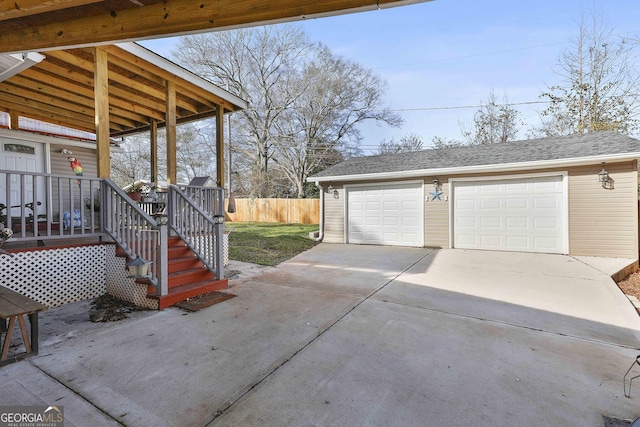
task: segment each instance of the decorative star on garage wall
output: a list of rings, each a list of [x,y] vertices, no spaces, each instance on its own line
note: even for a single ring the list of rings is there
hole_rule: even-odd
[[[444,193],[438,189],[434,189],[433,191],[429,193],[432,196],[431,201],[433,201],[437,200],[442,201],[441,196]]]

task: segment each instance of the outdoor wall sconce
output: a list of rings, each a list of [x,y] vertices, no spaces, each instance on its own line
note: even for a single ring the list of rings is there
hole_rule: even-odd
[[[333,188],[333,187],[330,182],[328,189],[328,192],[331,193],[332,191],[334,199],[339,199],[339,192],[338,190]]]
[[[214,223],[217,224],[223,224],[225,219],[224,215],[214,215],[213,218]]]
[[[438,190],[439,185],[439,181],[437,178],[433,180],[434,188],[436,190]]]
[[[62,149],[61,151],[60,149],[60,154],[67,155],[71,155],[74,153],[71,151],[66,149]]]
[[[148,276],[148,272],[151,262],[143,259],[138,256],[133,260],[126,264],[127,271],[129,272],[129,278],[143,278]]]
[[[161,214],[154,217],[158,225],[167,225],[169,221],[169,219],[168,215],[164,214]]]
[[[614,180],[610,177],[608,172],[605,168],[605,162],[602,162],[602,169],[598,174],[599,178],[599,182],[601,183],[603,188],[608,189],[613,189],[614,187]]]

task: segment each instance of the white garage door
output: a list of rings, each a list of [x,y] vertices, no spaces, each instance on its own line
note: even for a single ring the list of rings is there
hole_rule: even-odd
[[[423,194],[422,183],[416,183],[399,183],[365,186],[347,187],[347,243],[407,246],[423,246]]]
[[[521,179],[515,179],[488,181],[453,182],[454,222],[453,220],[454,247],[459,248],[554,253],[564,253],[566,236],[565,211],[565,198],[562,176],[552,176]]]

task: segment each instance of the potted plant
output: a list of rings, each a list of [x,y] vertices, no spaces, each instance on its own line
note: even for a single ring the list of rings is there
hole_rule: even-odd
[[[142,193],[148,188],[146,183],[137,183],[135,182],[132,184],[126,189],[127,193],[131,199],[137,202],[139,202],[140,201],[142,197]]]

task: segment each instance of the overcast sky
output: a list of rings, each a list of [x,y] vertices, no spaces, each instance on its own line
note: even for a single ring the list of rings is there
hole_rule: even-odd
[[[582,15],[588,16],[595,9],[617,33],[626,37],[640,38],[640,0],[544,0],[526,1],[504,0],[438,0],[432,2],[375,11],[298,22],[313,40],[324,42],[333,52],[355,61],[379,74],[389,85],[386,97],[388,106],[400,113],[405,123],[398,129],[372,124],[362,127],[364,151],[373,150],[382,139],[399,138],[408,133],[421,135],[427,147],[434,136],[461,139],[459,122],[470,125],[476,108],[457,108],[477,105],[486,100],[492,88],[501,100],[505,92],[510,103],[527,103],[540,101],[539,95],[548,84],[554,84],[557,78],[554,72],[559,54],[571,46],[570,40],[577,35],[577,23]],[[539,124],[538,112],[545,108],[543,104],[513,106],[521,112],[526,123],[519,137],[524,138],[528,127]],[[176,39],[159,39],[140,43],[168,58]]]

